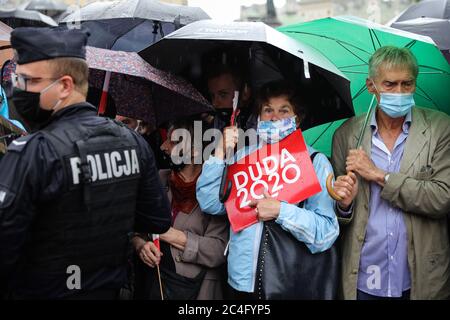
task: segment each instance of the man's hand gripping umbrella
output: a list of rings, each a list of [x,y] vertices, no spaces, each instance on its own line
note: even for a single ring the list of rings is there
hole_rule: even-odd
[[[365,131],[368,124],[373,110],[373,106],[375,99],[375,95],[374,95],[369,106],[363,126],[362,126],[358,137],[357,144],[355,149],[360,149]],[[339,193],[334,190],[332,182],[334,176],[331,172],[327,177],[326,184],[327,190],[329,194],[334,200],[338,201],[342,201],[345,196],[342,192]],[[356,174],[350,170],[344,178],[348,182],[356,180]]]

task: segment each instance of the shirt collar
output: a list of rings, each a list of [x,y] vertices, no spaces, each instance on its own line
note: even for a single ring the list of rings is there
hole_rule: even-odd
[[[403,133],[407,134],[409,133],[409,129],[412,121],[412,108],[407,114],[404,120],[402,127]],[[378,130],[378,125],[376,121],[376,109],[375,112],[373,112],[371,116],[370,125],[373,130],[373,135],[377,134]]]

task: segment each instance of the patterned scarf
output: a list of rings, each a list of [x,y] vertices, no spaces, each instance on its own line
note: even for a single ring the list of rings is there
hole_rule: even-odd
[[[200,173],[197,176],[193,181],[189,182],[185,182],[180,175],[179,172],[172,171],[169,177],[169,184],[172,194],[172,210],[175,216],[178,212],[182,212],[188,214],[195,208],[197,204],[196,193],[196,183],[199,177]],[[172,218],[175,219],[175,217]]]

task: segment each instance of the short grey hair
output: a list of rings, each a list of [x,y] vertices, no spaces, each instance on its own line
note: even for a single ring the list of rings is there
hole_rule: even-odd
[[[410,50],[406,48],[402,48],[393,46],[385,46],[378,49],[371,57],[369,61],[369,77],[373,79],[377,77],[380,66],[383,65],[388,69],[399,67],[405,67],[409,69],[414,79],[417,79],[418,73],[418,65],[417,60]]]

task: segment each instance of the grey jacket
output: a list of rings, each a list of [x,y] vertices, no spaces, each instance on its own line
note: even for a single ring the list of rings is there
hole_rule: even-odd
[[[229,224],[226,216],[214,216],[203,213],[198,205],[188,214],[181,212],[177,214],[173,227],[178,230],[183,231],[187,237],[187,242],[183,251],[171,246],[171,251],[177,273],[184,276],[192,278],[196,276],[206,267],[207,271],[197,299],[202,300],[223,299],[223,287],[225,278],[219,272],[218,267],[222,266],[226,261],[226,257],[224,253],[229,237]],[[172,202],[172,195],[168,183],[168,178],[171,170],[160,170],[160,177],[163,185],[167,190],[169,201]]]
[[[408,260],[411,276],[411,299],[448,299],[450,295],[450,251],[448,229],[448,214],[450,210],[450,117],[440,112],[414,107],[412,113],[412,121],[402,158],[400,172],[391,174],[381,193],[381,197],[404,211],[404,218],[408,235]],[[364,242],[369,213],[370,184],[359,178],[360,187],[354,202],[353,213],[349,218],[341,218],[342,270],[342,293],[344,299],[355,299],[361,250]],[[364,121],[364,115],[347,120],[337,131],[333,138],[332,162],[336,176],[346,174],[345,165],[348,150],[355,148],[358,134]],[[371,154],[371,127],[367,126],[362,145],[367,154]]]

